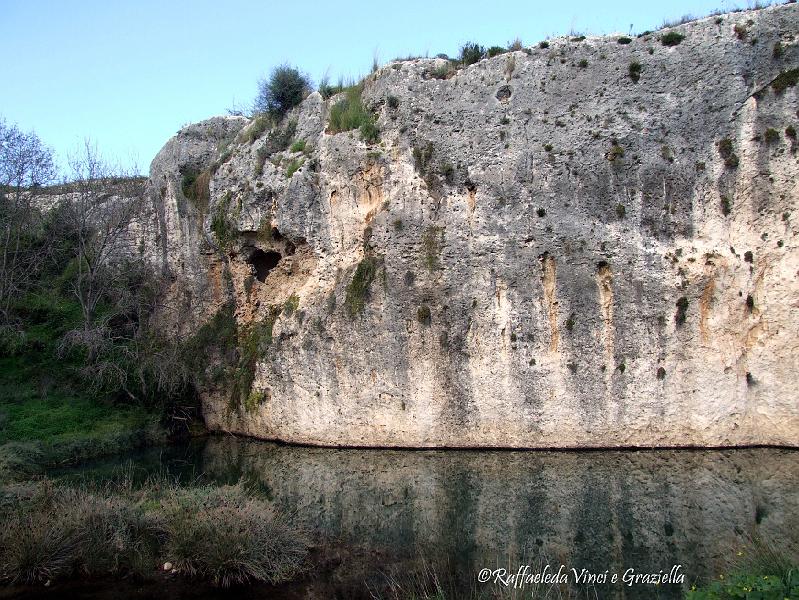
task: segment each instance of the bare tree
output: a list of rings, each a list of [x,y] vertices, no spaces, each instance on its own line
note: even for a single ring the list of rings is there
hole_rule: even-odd
[[[55,169],[52,150],[44,145],[33,132],[23,132],[14,125],[9,126],[0,118],[0,327],[6,329],[14,324],[12,306],[31,286],[39,266],[46,255],[32,243],[33,234],[41,226],[41,213],[36,203],[41,194],[41,187],[54,179]]]
[[[151,395],[153,390],[168,394],[174,393],[190,379],[181,361],[180,347],[160,338],[149,324],[162,297],[163,278],[141,256],[133,225],[142,217],[145,206],[144,181],[132,172],[110,166],[100,158],[95,147],[87,141],[80,154],[70,158],[71,176],[69,191],[59,208],[59,217],[74,248],[73,265],[70,270],[69,287],[81,308],[81,325],[66,334],[62,342],[62,351],[79,347],[85,354],[84,376],[93,387],[122,390],[130,399],[141,400],[140,394]]]

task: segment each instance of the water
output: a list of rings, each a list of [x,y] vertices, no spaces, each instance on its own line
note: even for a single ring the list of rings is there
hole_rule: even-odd
[[[242,479],[262,490],[281,510],[294,514],[323,538],[371,551],[377,569],[412,569],[422,556],[434,558],[456,580],[474,582],[480,569],[530,564],[532,573],[540,569],[542,560],[553,566],[599,573],[659,573],[680,564],[687,584],[716,575],[733,556],[747,536],[757,536],[780,548],[796,548],[799,535],[799,452],[779,449],[555,452],[543,451],[411,451],[332,449],[292,447],[230,437],[212,437],[188,446],[152,449],[133,458],[141,473],[163,469],[187,479],[202,473],[211,482],[234,483]],[[680,585],[594,585],[598,598],[670,598],[682,595]],[[68,475],[104,476],[122,460],[96,462]]]

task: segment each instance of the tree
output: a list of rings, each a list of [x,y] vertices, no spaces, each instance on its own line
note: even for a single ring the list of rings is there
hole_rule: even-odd
[[[311,87],[311,83],[308,76],[300,72],[297,68],[284,64],[273,69],[268,79],[261,79],[258,84],[258,95],[255,101],[254,108],[255,113],[266,113],[279,118],[283,116],[292,108],[300,104],[307,95]]]
[[[52,150],[44,145],[34,132],[22,132],[16,125],[9,126],[0,117],[0,328],[7,329],[15,325],[12,309],[13,305],[31,286],[40,265],[47,255],[34,242],[35,233],[41,226],[41,212],[38,206],[42,192],[41,186],[51,182],[55,175],[55,169]]]

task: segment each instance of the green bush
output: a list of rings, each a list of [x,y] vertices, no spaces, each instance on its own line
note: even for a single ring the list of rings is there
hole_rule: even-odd
[[[621,37],[617,38],[617,43],[622,45],[626,45],[631,43],[633,39],[627,36],[619,36]]]
[[[721,202],[720,200],[722,213],[724,216],[728,216],[731,214],[731,210],[732,204],[730,199],[726,196],[721,196]]]
[[[675,31],[671,31],[661,36],[660,40],[663,45],[668,47],[672,47],[680,44],[685,38],[685,36]]]
[[[237,231],[235,225],[228,215],[231,198],[229,192],[219,201],[212,217],[210,228],[216,239],[221,249],[226,250],[230,247],[237,238]]]
[[[787,88],[796,86],[799,81],[799,68],[795,68],[781,73],[772,83],[772,89],[778,94],[784,92]]]
[[[294,159],[288,164],[286,172],[286,176],[290,179],[297,170],[303,166],[304,160],[302,159]]]
[[[619,203],[616,207],[616,214],[617,216],[620,220],[625,218],[626,216],[626,208],[623,204]]]
[[[379,131],[375,122],[374,115],[365,108],[362,102],[363,85],[359,84],[346,89],[345,97],[331,107],[329,115],[329,129],[332,134],[356,129],[360,130],[361,136],[363,140],[372,143],[378,139]]]
[[[211,175],[210,170],[205,170],[199,173],[191,169],[182,174],[181,190],[186,198],[191,201],[198,210],[203,214],[207,211],[210,200],[210,185]]]
[[[780,138],[780,134],[776,129],[772,128],[767,128],[764,134],[764,139],[767,144],[772,144],[778,142]]]
[[[428,327],[431,323],[431,311],[428,305],[423,305],[418,308],[417,313],[417,318],[418,322]]]
[[[306,148],[306,141],[302,139],[296,141],[291,145],[290,150],[291,153],[304,152]]]
[[[689,304],[687,297],[680,297],[676,303],[677,310],[675,316],[675,322],[678,328],[682,326],[686,321],[687,315],[687,311]]]
[[[302,74],[297,68],[284,64],[273,69],[268,79],[259,81],[258,86],[258,95],[255,101],[254,110],[258,113],[264,113],[281,117],[291,109],[300,104],[307,94],[311,86],[310,80],[307,75]]]
[[[629,64],[628,72],[631,80],[636,84],[640,79],[640,75],[643,67],[639,62],[634,61]]]
[[[538,46],[539,46],[540,49],[545,49],[549,48],[549,44],[550,45],[548,41],[541,41]]]
[[[491,58],[502,54],[507,51],[505,48],[497,46],[490,46],[486,52],[488,57]]]
[[[355,317],[363,310],[368,299],[371,285],[376,275],[379,264],[378,259],[371,255],[367,255],[359,262],[352,279],[346,288],[345,307],[350,317]]]
[[[466,66],[474,64],[481,60],[486,55],[486,51],[484,47],[476,43],[468,42],[462,46],[460,52],[460,60],[462,64]]]
[[[588,62],[586,59],[582,59],[578,62],[578,66],[581,68],[587,68],[589,63]]]
[[[717,143],[718,152],[724,160],[725,166],[731,169],[737,168],[739,164],[739,160],[737,156],[734,152],[733,144],[731,138],[724,138]]]
[[[387,98],[387,105],[390,109],[395,110],[399,107],[400,103],[399,99],[395,96],[390,94]]]

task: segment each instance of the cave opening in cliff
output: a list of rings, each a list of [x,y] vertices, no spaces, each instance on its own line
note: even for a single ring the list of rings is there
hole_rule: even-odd
[[[278,264],[282,257],[280,253],[275,251],[266,251],[256,248],[250,255],[247,262],[254,267],[258,281],[264,283],[268,275]]]

